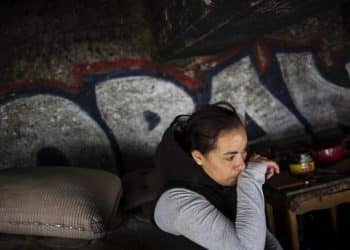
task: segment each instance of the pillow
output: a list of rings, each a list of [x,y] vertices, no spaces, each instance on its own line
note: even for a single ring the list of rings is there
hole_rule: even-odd
[[[0,233],[33,235],[85,239],[95,239],[105,237],[106,230],[115,216],[119,203],[122,191],[120,179],[116,175],[100,170],[70,167],[36,167],[32,168],[13,168],[0,171]]]

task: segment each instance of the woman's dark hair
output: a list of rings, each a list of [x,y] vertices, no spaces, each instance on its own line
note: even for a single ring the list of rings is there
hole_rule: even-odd
[[[244,127],[242,122],[239,117],[234,107],[230,104],[226,102],[217,102],[219,103],[209,104],[203,106],[187,118],[183,128],[183,132],[182,143],[185,149],[189,153],[195,150],[199,150],[202,154],[206,154],[216,146],[217,138],[221,132],[240,127]]]

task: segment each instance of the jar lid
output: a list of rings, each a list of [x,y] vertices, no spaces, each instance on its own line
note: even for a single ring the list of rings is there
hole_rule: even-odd
[[[313,160],[310,153],[308,152],[297,152],[297,154],[296,152],[292,158],[292,162],[295,163],[306,163],[312,161],[313,161]]]

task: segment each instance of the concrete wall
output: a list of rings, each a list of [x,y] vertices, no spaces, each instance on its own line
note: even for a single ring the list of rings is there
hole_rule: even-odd
[[[230,50],[218,55],[199,59],[194,63],[182,70],[163,64],[158,64],[140,59],[122,59],[81,64],[75,65],[72,71],[73,82],[65,82],[51,79],[14,81],[0,86],[0,168],[59,164],[101,168],[114,171],[123,167],[128,170],[150,166],[153,152],[165,129],[177,114],[192,112],[198,105],[224,100],[231,102],[237,109],[247,125],[249,136],[252,141],[276,140],[290,137],[301,138],[308,137],[311,133],[330,128],[338,129],[340,124],[350,126],[349,102],[350,98],[350,53],[322,53],[318,44],[310,41],[300,41],[288,42],[280,40],[260,39],[253,43],[236,45]]]
[[[70,165],[118,171],[124,166],[126,171],[152,166],[152,154],[165,129],[177,114],[191,112],[202,104],[225,100],[233,103],[245,121],[251,142],[258,143],[276,141],[287,138],[307,139],[311,133],[330,128],[339,129],[339,124],[350,126],[350,115],[348,109],[350,79],[349,52],[340,49],[348,47],[342,25],[341,15],[335,10],[312,17],[299,23],[266,35],[278,39],[259,39],[254,42],[234,45],[228,50],[216,55],[163,62],[157,53],[157,47],[152,34],[151,14],[146,1],[131,0],[125,1],[106,1],[78,0],[71,2],[37,0],[35,5],[30,1],[5,1],[0,8],[1,33],[0,46],[0,168],[37,166],[42,165]]]

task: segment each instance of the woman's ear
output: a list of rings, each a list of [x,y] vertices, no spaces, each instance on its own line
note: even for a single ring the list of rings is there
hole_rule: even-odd
[[[191,153],[192,157],[197,164],[198,165],[200,165],[200,167],[203,163],[204,156],[203,155],[199,150],[193,150]]]

